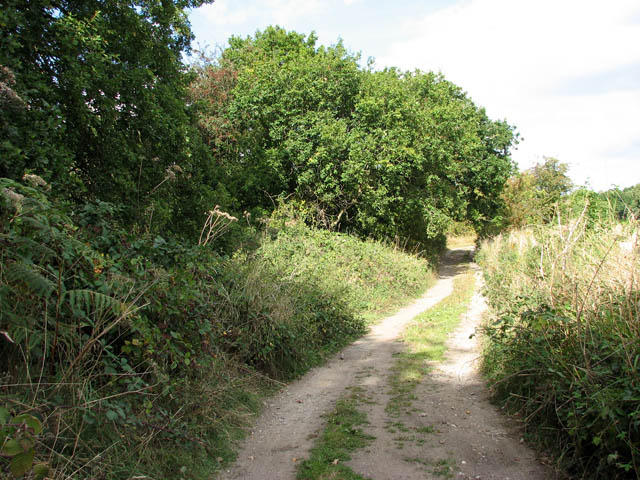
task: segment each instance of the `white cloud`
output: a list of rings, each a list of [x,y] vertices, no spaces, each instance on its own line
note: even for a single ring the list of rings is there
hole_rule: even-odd
[[[418,0],[392,2],[353,0],[217,0],[214,4],[201,7],[193,19],[199,42],[223,43],[233,34],[244,36],[273,24],[304,33],[316,30],[322,43],[330,44],[343,36],[350,48],[375,56],[379,66],[398,66],[405,69],[440,70],[449,79],[468,91],[476,103],[486,107],[491,118],[505,118],[517,127],[524,139],[513,156],[525,169],[548,154],[570,164],[576,182],[590,177],[594,188],[607,188],[609,182],[628,185],[640,182],[640,54],[640,5],[637,0],[433,0],[421,4]]]
[[[298,0],[264,0],[260,2],[253,2],[226,0],[216,0],[215,3],[204,5],[198,10],[199,14],[203,15],[207,22],[213,25],[222,26],[228,29],[250,21],[257,24],[270,25],[287,25],[299,18],[303,18],[323,12],[328,8],[328,4],[319,0],[306,0],[302,3]]]
[[[529,113],[522,115],[523,123],[519,126],[525,139],[515,156],[520,162],[523,169],[529,167],[544,155],[556,157],[572,166],[570,171],[575,182],[582,183],[589,178],[593,188],[606,189],[611,182],[626,186],[640,182],[640,158],[633,158],[633,146],[640,138],[640,131],[637,120],[640,103],[640,92],[613,92],[608,94],[562,97],[552,96],[545,98],[536,96],[537,103],[527,102],[522,107],[530,109]]]
[[[491,68],[517,70],[518,76],[528,82],[543,86],[559,76],[584,75],[634,61],[640,61],[640,49],[636,48],[639,38],[640,26],[628,23],[627,18],[640,9],[636,1],[616,0],[612,3],[575,0],[549,0],[527,1],[499,0],[473,0],[466,3],[445,9],[419,20],[410,20],[401,29],[409,39],[395,43],[389,53],[390,60],[400,59],[409,64],[422,60],[451,73],[475,71],[481,72]]]
[[[303,1],[295,0],[267,0],[266,3],[273,19],[273,23],[284,26],[291,24],[298,18],[318,14],[323,11],[328,7],[327,3],[320,0],[307,0]]]
[[[198,11],[206,20],[210,24],[217,26],[223,26],[227,27],[237,25],[247,21],[252,15],[255,9],[249,6],[238,8],[237,3],[230,0],[217,0],[215,3],[203,5]]]
[[[571,163],[575,179],[581,181],[590,176],[594,188],[606,188],[603,165],[620,164],[623,157],[611,158],[609,152],[617,146],[631,145],[640,138],[640,81],[623,91],[603,89],[578,95],[566,90],[566,85],[580,84],[581,79],[640,63],[640,23],[629,21],[640,9],[636,0],[615,0],[611,2],[568,0],[515,1],[511,0],[471,0],[401,25],[405,39],[393,43],[377,65],[396,65],[406,69],[440,70],[449,79],[466,89],[477,103],[486,107],[492,117],[504,118],[516,125],[525,139],[514,156],[524,168],[546,155],[556,155],[562,161]],[[628,178],[629,184],[640,182],[640,159],[628,156],[629,169],[636,177]]]

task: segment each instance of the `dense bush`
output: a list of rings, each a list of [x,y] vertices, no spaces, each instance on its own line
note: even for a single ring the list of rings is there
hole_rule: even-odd
[[[54,193],[80,204],[98,199],[119,205],[119,217],[141,229],[193,235],[203,211],[223,201],[219,184],[222,173],[214,168],[197,132],[191,109],[186,100],[186,89],[192,77],[183,64],[183,54],[188,52],[192,36],[186,10],[207,2],[200,0],[109,2],[94,0],[82,1],[10,0],[3,3],[0,13],[0,106],[0,176],[19,180],[24,173],[36,173],[54,185]]]
[[[569,223],[514,232],[484,244],[477,258],[485,270],[486,292],[493,313],[484,330],[487,337],[484,366],[497,400],[510,410],[519,412],[524,420],[527,431],[556,453],[562,466],[580,478],[636,478],[640,473],[640,371],[638,367],[640,356],[640,290],[639,286],[640,258],[639,246],[632,234],[637,225],[629,224],[587,223],[589,217],[585,214]]]

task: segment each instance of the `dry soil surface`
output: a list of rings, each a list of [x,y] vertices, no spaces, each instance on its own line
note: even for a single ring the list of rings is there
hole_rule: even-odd
[[[374,326],[369,334],[343,350],[322,367],[316,368],[269,400],[263,413],[241,447],[236,463],[220,474],[220,480],[242,479],[251,480],[294,479],[297,463],[307,456],[324,424],[323,415],[331,410],[336,400],[346,393],[348,387],[361,386],[372,401],[361,406],[371,423],[364,429],[376,438],[372,445],[354,453],[349,464],[355,472],[374,480],[403,480],[442,478],[466,479],[539,480],[554,478],[552,472],[537,461],[535,455],[520,440],[516,426],[489,403],[486,388],[476,370],[478,351],[476,336],[472,336],[486,307],[478,288],[469,310],[448,342],[449,350],[445,358],[416,389],[412,407],[391,419],[385,409],[390,397],[388,378],[395,360],[394,355],[404,349],[400,336],[403,328],[418,314],[432,307],[452,292],[454,277],[461,273],[460,260],[465,257],[470,249],[458,249],[449,252],[442,264],[437,283],[420,299]]]

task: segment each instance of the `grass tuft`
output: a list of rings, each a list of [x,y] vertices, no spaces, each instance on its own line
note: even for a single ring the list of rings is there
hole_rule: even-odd
[[[407,344],[407,351],[398,354],[389,379],[389,383],[391,390],[391,398],[385,409],[392,416],[397,416],[403,413],[409,413],[413,402],[416,398],[413,392],[429,371],[433,362],[441,361],[446,351],[446,342],[449,335],[457,326],[462,315],[467,311],[474,289],[475,280],[473,272],[469,271],[454,278],[454,292],[435,306],[417,317],[408,327],[404,333],[403,339]]]

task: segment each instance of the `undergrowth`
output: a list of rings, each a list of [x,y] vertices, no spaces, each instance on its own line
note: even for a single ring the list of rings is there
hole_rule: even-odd
[[[390,311],[417,297],[436,281],[431,262],[405,253],[401,249],[386,243],[370,240],[361,240],[350,235],[308,228],[301,223],[288,222],[287,226],[282,225],[272,240],[264,242],[260,250],[266,260],[282,269],[292,279],[311,275],[321,286],[322,290],[337,291],[339,297],[345,301],[348,307],[369,324]]]
[[[581,216],[566,223],[514,232],[484,244],[477,257],[485,272],[486,292],[494,316],[484,329],[487,341],[484,357],[484,367],[496,399],[512,412],[520,412],[529,436],[556,453],[559,463],[569,474],[582,478],[640,478],[640,290],[639,286],[640,260],[637,237],[638,223],[597,222]]]
[[[232,443],[260,406],[262,397],[285,380],[295,377],[365,331],[367,320],[399,301],[424,290],[433,277],[428,263],[375,242],[361,242],[350,237],[312,230],[296,222],[273,222],[252,243],[257,247],[225,257],[211,248],[125,230],[114,221],[118,208],[106,202],[90,203],[78,210],[50,201],[46,184],[30,185],[0,178],[0,356],[4,359],[0,376],[0,470],[2,476],[28,474],[36,478],[86,478],[115,479],[137,477],[203,479],[233,458]]]

